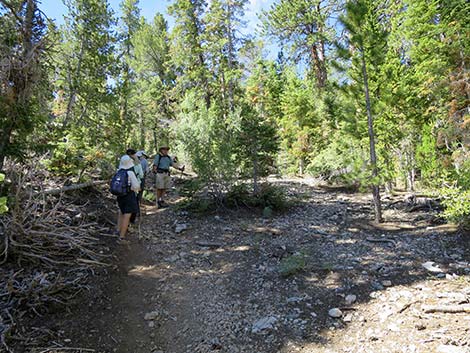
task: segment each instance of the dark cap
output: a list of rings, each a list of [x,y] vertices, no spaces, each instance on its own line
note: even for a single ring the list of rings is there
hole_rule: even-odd
[[[126,150],[126,154],[129,155],[134,155],[136,154],[136,150],[135,150],[131,148],[130,148]]]

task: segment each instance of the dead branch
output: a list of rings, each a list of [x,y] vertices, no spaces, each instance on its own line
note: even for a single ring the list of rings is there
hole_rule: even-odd
[[[89,182],[65,186],[61,188],[56,189],[44,190],[37,193],[41,194],[56,195],[70,191],[77,190],[89,187],[102,185],[107,183],[107,181],[91,181]]]
[[[396,246],[396,244],[395,240],[387,238],[369,238],[371,237],[367,238],[366,237],[366,241],[376,243],[389,243],[393,245],[394,246]]]
[[[0,347],[9,351],[8,341],[12,339],[18,327],[17,318],[24,316],[26,311],[30,314],[41,315],[48,310],[50,304],[64,305],[83,291],[88,290],[87,281],[96,268],[106,268],[109,255],[103,253],[102,235],[107,229],[98,223],[102,213],[107,211],[107,198],[96,188],[84,202],[73,195],[64,195],[68,191],[104,184],[104,181],[92,182],[45,190],[41,189],[45,180],[50,186],[56,181],[48,177],[47,171],[36,169],[31,166],[15,166],[9,169],[13,171],[9,176],[11,181],[11,200],[15,201],[7,214],[0,215],[0,264],[7,265],[0,268]],[[96,208],[89,212],[91,206]]]
[[[466,304],[467,305],[454,305],[434,306],[423,306],[423,309],[425,313],[470,313],[470,305]]]

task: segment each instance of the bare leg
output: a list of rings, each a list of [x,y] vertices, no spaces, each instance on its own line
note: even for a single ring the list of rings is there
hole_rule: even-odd
[[[127,214],[122,214],[120,226],[119,230],[121,239],[122,238],[125,238],[128,228],[130,220],[131,214],[129,213],[125,213]]]
[[[117,226],[117,231],[120,232],[121,225],[122,221],[122,214],[120,210],[118,211]]]

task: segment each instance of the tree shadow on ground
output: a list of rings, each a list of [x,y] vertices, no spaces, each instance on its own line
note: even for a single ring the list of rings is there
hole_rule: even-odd
[[[82,310],[90,317],[87,330],[72,329],[77,341],[101,352],[209,352],[213,350],[228,352],[294,352],[308,346],[324,347],[336,337],[348,334],[350,324],[343,319],[349,314],[354,315],[353,323],[362,322],[364,307],[395,288],[405,289],[427,280],[442,281],[422,267],[423,262],[433,261],[445,271],[465,276],[465,268],[455,265],[470,260],[464,234],[431,224],[423,213],[409,214],[398,209],[385,212],[386,221],[395,227],[386,228],[373,226],[369,196],[321,189],[300,183],[296,185],[290,183],[282,185],[289,194],[307,194],[289,211],[265,220],[252,212],[223,212],[216,215],[194,218],[169,209],[147,218],[142,227],[150,240],[121,250],[120,269],[113,274],[104,292]],[[282,264],[291,257],[301,257],[300,265],[288,276],[282,276]],[[183,217],[191,227],[180,235],[173,232],[174,222]],[[257,333],[253,330],[257,320],[273,317],[273,325]],[[328,310],[334,307],[342,309],[345,313],[339,320],[329,317]],[[152,310],[158,311],[158,319],[151,323],[144,320],[144,314]],[[414,300],[405,296],[396,303],[399,311]],[[347,304],[344,297],[353,293],[357,298],[355,304]],[[62,324],[75,319],[70,315]]]

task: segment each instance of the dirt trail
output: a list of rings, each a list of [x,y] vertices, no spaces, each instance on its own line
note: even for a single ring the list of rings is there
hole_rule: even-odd
[[[118,250],[119,265],[109,278],[109,283],[88,303],[62,320],[64,344],[70,347],[84,347],[98,352],[139,353],[174,353],[225,352],[229,353],[308,352],[470,352],[470,315],[464,313],[452,314],[425,314],[422,309],[423,304],[460,305],[470,302],[470,258],[468,238],[449,227],[436,225],[428,212],[408,212],[402,207],[385,209],[387,223],[378,228],[372,226],[369,195],[352,194],[290,181],[283,184],[296,203],[288,212],[264,220],[256,211],[227,211],[202,217],[188,214],[173,207],[161,211],[147,206],[140,232],[132,230],[133,243]],[[421,265],[431,260],[442,272],[431,273]],[[341,308],[342,318],[332,318],[327,314],[330,308]],[[391,205],[397,200],[389,199],[384,205]]]

